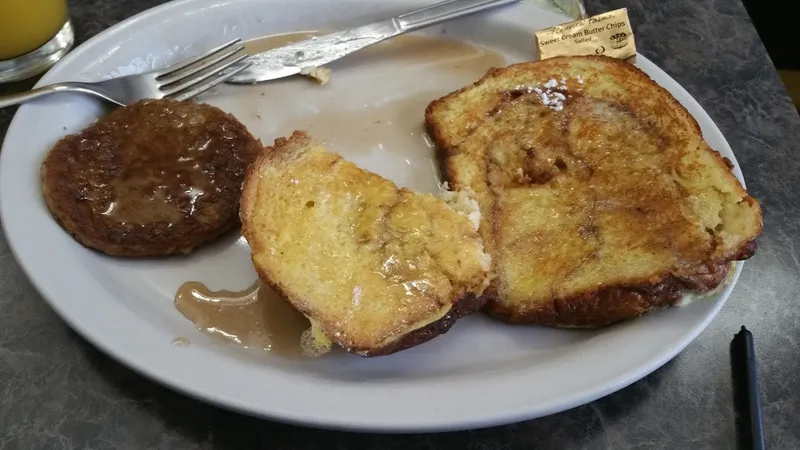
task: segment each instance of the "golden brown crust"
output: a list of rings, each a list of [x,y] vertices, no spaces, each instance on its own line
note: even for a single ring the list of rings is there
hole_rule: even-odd
[[[576,328],[595,328],[621,321],[635,318],[655,309],[673,306],[680,302],[686,289],[703,292],[714,289],[727,277],[730,266],[727,262],[706,268],[705,272],[689,279],[680,279],[670,276],[660,282],[603,287],[589,292],[577,293],[571,296],[551,299],[540,307],[523,310],[507,307],[494,291],[487,300],[490,305],[486,310],[491,316],[510,323],[533,323],[546,326]]]
[[[702,292],[712,290],[725,279],[730,261],[750,258],[756,249],[755,237],[761,232],[762,225],[759,220],[751,239],[708,260],[701,259],[692,264],[684,263],[679,270],[665,270],[638,278],[629,278],[623,283],[600,284],[596,288],[529,300],[521,304],[509,304],[502,293],[508,291],[501,277],[497,277],[483,295],[487,298],[486,311],[493,316],[512,323],[532,323],[551,326],[582,327],[595,327],[635,317],[655,308],[674,305],[686,289]],[[461,145],[498,111],[515,101],[518,96],[509,91],[487,89],[477,94],[472,93],[483,86],[502,86],[509,79],[518,81],[526,79],[526,72],[534,70],[541,62],[513,64],[505,69],[492,69],[482,78],[473,84],[431,102],[425,110],[426,129],[436,145],[438,158],[446,181],[457,190],[478,182],[488,183],[488,175],[467,174],[462,163],[456,161],[465,150]],[[640,94],[647,91],[648,98],[661,102],[657,106],[649,105],[651,116],[659,117],[661,113],[668,114],[672,124],[688,130],[687,135],[701,135],[699,124],[675,98],[636,67],[622,61],[606,57],[589,56],[585,57],[560,57],[547,60],[548,67],[553,67],[552,78],[561,78],[559,70],[571,60],[579,59],[598,62],[623,79],[634,79]],[[508,226],[498,217],[501,212],[494,189],[486,187],[492,206],[482,205],[486,227],[482,232],[487,250],[498,264],[495,271],[502,271],[504,262],[496,254],[496,237]],[[726,168],[726,186],[734,190],[760,219],[759,203],[747,194],[731,172],[732,163],[701,141],[700,151],[712,156],[719,166]],[[553,175],[545,173],[538,179],[529,179],[528,183],[539,184],[547,183]],[[571,91],[565,105],[582,97],[582,92]],[[545,80],[551,78],[546,69],[537,74]],[[470,102],[470,107],[462,107],[460,102]],[[634,103],[632,110],[642,106]],[[622,111],[629,106],[622,103]],[[488,158],[484,163],[488,168]]]
[[[507,307],[494,289],[486,289],[486,313],[505,322],[518,324],[533,323],[546,326],[576,328],[595,328],[638,317],[652,310],[672,306],[680,302],[685,291],[689,290],[700,293],[710,291],[718,287],[727,277],[732,268],[727,261],[708,266],[700,266],[698,271],[690,277],[681,278],[670,276],[659,282],[610,286],[565,297],[553,298],[541,307],[523,311]],[[755,241],[750,241],[732,260],[745,260],[753,255],[757,247]]]
[[[486,305],[487,297],[483,296],[477,297],[472,294],[466,294],[454,302],[452,309],[438,320],[421,328],[417,329],[382,347],[374,348],[349,347],[344,349],[350,353],[365,357],[372,357],[389,355],[406,349],[420,345],[450,330],[457,320],[476,312]],[[275,281],[268,272],[256,268],[259,278],[295,309],[297,309],[296,305],[288,300],[290,292]],[[308,313],[298,309],[303,315]],[[324,330],[326,324],[321,324]]]
[[[482,296],[478,297],[472,294],[468,294],[455,301],[451,310],[440,319],[430,324],[409,333],[381,348],[365,349],[348,349],[353,353],[368,357],[381,356],[387,355],[422,344],[450,330],[457,320],[480,310],[485,304],[487,299]]]
[[[661,283],[639,286],[618,286],[600,289],[594,292],[562,298],[551,299],[539,308],[523,311],[505,306],[501,299],[495,298],[489,299],[492,306],[486,310],[491,316],[510,323],[533,323],[546,326],[578,328],[594,328],[637,317],[657,308],[672,306],[682,299],[683,288],[677,280],[671,279]]]
[[[239,196],[246,166],[255,156],[262,146],[239,121],[215,107],[201,104],[163,100],[146,100],[114,111],[78,134],[63,137],[45,157],[40,171],[43,196],[55,220],[82,245],[114,256],[145,257],[183,254],[237,226]],[[159,158],[177,158],[190,148],[207,142],[207,152],[214,156],[203,162],[204,173],[209,175],[216,189],[207,191],[195,198],[166,198],[176,212],[176,221],[152,221],[145,219],[136,223],[121,221],[99,211],[100,200],[112,205],[114,199],[108,187],[124,175],[129,167],[142,163],[137,155]],[[179,128],[173,126],[176,117],[190,117],[198,120]]]
[[[253,216],[257,198],[257,191],[261,173],[266,166],[278,167],[283,164],[289,164],[303,154],[305,147],[311,144],[313,140],[306,131],[295,131],[290,137],[276,139],[274,145],[265,148],[248,170],[243,187],[240,213],[243,235],[247,238],[254,256],[265,250],[259,247],[258,240],[253,238],[258,231],[253,225]],[[458,319],[478,311],[486,303],[486,298],[477,296],[470,292],[476,286],[453,284],[452,291],[457,298],[453,299],[450,310],[437,320],[420,328],[413,330],[382,346],[376,347],[367,347],[356,344],[343,345],[346,351],[365,357],[381,356],[390,354],[422,344],[449,330]],[[285,286],[270,272],[259,266],[254,259],[254,265],[260,279],[270,287],[293,307],[306,316],[310,318],[310,311],[304,309],[304,305],[312,304],[311,299],[299,298],[299,294],[289,287]],[[337,328],[334,323],[320,321],[318,316],[318,325],[327,336],[333,337]]]
[[[249,218],[250,214],[253,210],[256,199],[256,191],[259,179],[259,174],[264,167],[274,161],[281,160],[289,162],[299,156],[299,150],[310,143],[311,139],[307,131],[301,130],[295,130],[291,136],[287,138],[283,137],[277,138],[272,146],[265,146],[261,152],[257,154],[253,162],[247,167],[242,186],[242,190],[240,202],[239,217],[242,224],[242,233],[246,236],[252,231],[247,228],[247,224],[252,223]],[[275,150],[280,148],[280,152]]]

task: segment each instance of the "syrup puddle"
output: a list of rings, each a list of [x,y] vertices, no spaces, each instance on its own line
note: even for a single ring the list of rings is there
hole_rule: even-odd
[[[272,290],[258,281],[244,291],[212,291],[200,282],[191,281],[183,284],[178,290],[174,299],[176,308],[202,331],[236,343],[244,347],[257,349],[285,356],[302,357],[301,337],[304,331],[310,328],[310,323],[304,316],[295,310]]]

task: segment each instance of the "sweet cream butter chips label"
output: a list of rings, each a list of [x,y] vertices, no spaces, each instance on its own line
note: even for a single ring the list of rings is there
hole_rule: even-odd
[[[603,55],[621,59],[627,59],[636,55],[634,38],[626,7],[584,19],[559,25],[539,31],[535,33],[536,41],[541,60],[557,56],[594,55]]]

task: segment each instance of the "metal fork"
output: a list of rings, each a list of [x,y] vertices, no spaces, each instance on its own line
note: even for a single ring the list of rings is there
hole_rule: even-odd
[[[145,98],[185,100],[195,96],[211,88],[249,66],[247,63],[235,66],[249,56],[243,52],[244,46],[241,39],[237,39],[160,70],[115,78],[97,82],[68,82],[51,84],[24,92],[4,96],[0,96],[0,108],[23,103],[47,95],[60,92],[78,92],[92,95],[117,105],[124,106]]]

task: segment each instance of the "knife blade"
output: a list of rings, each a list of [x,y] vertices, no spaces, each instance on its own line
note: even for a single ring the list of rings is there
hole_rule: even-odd
[[[499,6],[515,3],[521,0],[448,0],[437,4],[403,14],[399,16],[351,29],[308,39],[256,54],[243,61],[251,65],[226,81],[233,84],[250,84],[282,78],[298,74],[306,70],[321,67],[364,48],[401,34]]]

